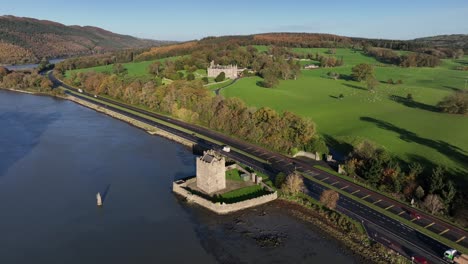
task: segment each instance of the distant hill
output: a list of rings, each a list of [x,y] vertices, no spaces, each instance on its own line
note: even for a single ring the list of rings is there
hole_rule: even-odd
[[[0,16],[0,64],[21,63],[37,62],[44,57],[51,58],[100,53],[114,50],[130,48],[141,48],[161,45],[169,42],[141,39],[130,36],[113,33],[97,27],[85,26],[66,26],[62,24],[51,21],[20,17],[10,16]]]
[[[148,51],[141,54],[136,57],[136,60],[140,61],[147,60],[170,56],[184,55],[194,51],[219,45],[226,47],[233,45],[239,45],[243,46],[252,45],[272,45],[288,47],[318,48],[323,47],[349,47],[354,43],[350,38],[331,34],[307,33],[262,33],[264,34],[228,36],[212,37],[207,37],[200,40],[193,41],[162,47],[155,47]]]
[[[452,35],[442,35],[429,37],[419,38],[412,40],[414,42],[423,44],[427,46],[435,47],[450,48],[457,48],[462,49],[466,51],[468,51],[468,34],[454,34]]]

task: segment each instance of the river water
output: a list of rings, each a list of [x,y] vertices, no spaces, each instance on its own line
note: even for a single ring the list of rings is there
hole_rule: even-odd
[[[195,161],[191,151],[180,145],[159,137],[152,136],[139,129],[68,101],[59,99],[0,91],[0,263],[234,263],[355,263],[355,259],[334,242],[324,237],[313,227],[290,216],[276,202],[260,207],[225,216],[218,216],[203,209],[182,201],[171,192],[171,182],[195,174]],[[97,209],[95,196],[98,191],[103,194],[104,206]]]
[[[18,65],[6,65],[5,67],[9,70],[30,70],[35,68],[40,64],[20,64]],[[49,59],[49,63],[54,64],[56,64],[64,60],[65,59],[51,59],[50,61]]]

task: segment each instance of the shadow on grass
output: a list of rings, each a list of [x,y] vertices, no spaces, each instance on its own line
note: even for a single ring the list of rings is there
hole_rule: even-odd
[[[451,86],[442,86],[442,87],[450,90],[455,92],[462,91],[460,90],[462,89]]]
[[[450,144],[444,141],[425,138],[419,136],[413,132],[407,130],[403,128],[398,127],[388,122],[369,117],[360,117],[360,120],[374,124],[378,127],[399,134],[399,138],[407,142],[413,142],[433,149],[444,155],[455,162],[460,164],[464,166],[464,167],[468,167],[468,156],[466,152],[462,149],[456,146]]]
[[[435,106],[430,105],[419,102],[417,102],[413,100],[408,100],[407,98],[396,95],[392,95],[391,94],[390,99],[396,102],[404,105],[411,108],[415,108],[427,111],[436,112],[441,112],[438,110],[440,109]]]
[[[369,90],[365,88],[360,86],[349,84],[342,84],[345,86],[355,89],[367,91]]]
[[[334,159],[340,161],[340,160],[344,160],[349,153],[353,151],[354,147],[350,144],[345,142],[342,142],[337,140],[333,137],[329,135],[325,134],[324,133],[323,137],[326,143],[326,144],[330,149],[331,154],[333,155]]]
[[[337,96],[330,95],[328,96],[335,99],[339,99],[339,97]]]

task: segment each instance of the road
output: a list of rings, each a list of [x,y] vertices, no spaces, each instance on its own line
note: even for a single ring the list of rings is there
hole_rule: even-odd
[[[275,174],[280,171],[289,172],[296,170],[301,172],[340,189],[360,199],[365,200],[389,212],[407,219],[434,232],[441,233],[445,237],[455,241],[459,240],[460,244],[466,247],[466,238],[467,232],[429,215],[421,212],[422,219],[418,220],[411,217],[408,212],[412,210],[405,205],[380,194],[364,188],[345,179],[315,168],[309,162],[290,158],[281,154],[269,151],[265,149],[196,125],[190,124],[162,115],[147,111],[106,98],[98,97],[99,103],[81,95],[70,94],[87,101],[103,106],[120,113],[157,127],[192,141],[207,148],[212,148],[220,150],[222,146],[201,139],[192,134],[183,132],[142,117],[118,109],[109,104],[115,105],[162,120],[229,145],[234,148],[243,150],[251,155],[269,162],[264,163],[236,151],[224,154],[229,157],[268,174]],[[440,257],[448,247],[437,241],[359,202],[341,195],[338,205],[338,211],[360,221],[364,221],[365,225],[374,236],[375,240],[396,250],[406,256],[417,255],[426,257],[434,263],[444,262]],[[325,186],[306,179],[306,184],[309,195],[317,199]],[[55,85],[60,85],[67,89],[78,92],[76,88],[64,84],[50,73],[49,77]],[[85,92],[84,95],[94,96]]]

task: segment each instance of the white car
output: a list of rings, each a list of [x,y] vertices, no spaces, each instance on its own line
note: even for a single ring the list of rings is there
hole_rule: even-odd
[[[82,89],[78,89],[78,92],[83,93],[83,90]]]
[[[228,146],[223,146],[222,150],[225,152],[230,152],[230,147]]]

